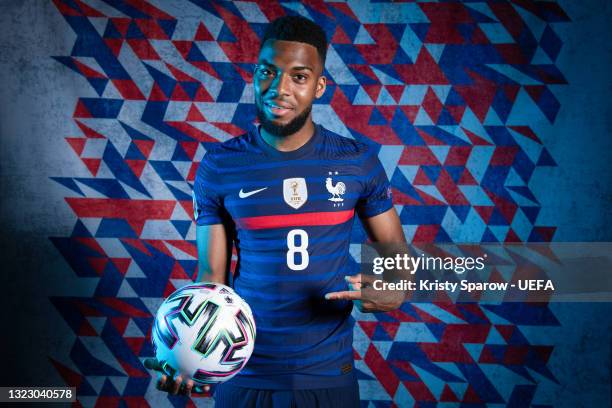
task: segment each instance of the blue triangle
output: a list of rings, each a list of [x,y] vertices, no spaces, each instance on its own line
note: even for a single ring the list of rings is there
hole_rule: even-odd
[[[51,179],[66,187],[82,196],[84,196],[84,194],[77,185],[72,178],[62,177],[51,177]]]
[[[353,101],[359,89],[359,85],[339,85],[339,86],[342,91],[346,96],[350,103]]]
[[[548,150],[545,148],[543,148],[537,163],[537,166],[557,166],[557,164],[550,154]]]
[[[435,184],[436,183],[441,171],[442,166],[436,165],[423,165],[421,167],[430,180]]]
[[[146,39],[146,37],[139,28],[133,20],[128,27],[128,29],[126,35],[126,39]]]
[[[457,125],[457,124],[454,118],[446,108],[444,106],[438,118],[437,125],[442,126],[452,126]]]
[[[426,323],[426,326],[433,335],[438,341],[440,341],[444,333],[446,327],[446,323]]]
[[[72,237],[92,237],[91,233],[89,231],[82,222],[81,220],[77,220],[77,222],[73,229],[71,236]]]
[[[377,324],[371,340],[376,341],[391,341],[393,340],[380,324]]]
[[[466,220],[471,207],[468,205],[454,205],[450,207],[453,211],[461,221],[461,222],[465,223]]]
[[[386,125],[387,121],[380,111],[375,107],[374,108],[370,116],[368,123],[368,125]]]
[[[168,188],[178,201],[179,200],[188,200],[186,201],[192,200],[192,196],[180,190],[168,183],[165,183]]]
[[[101,238],[138,238],[138,236],[127,222],[125,219],[113,218],[103,218],[101,221],[97,231],[96,232],[96,237]]]
[[[115,39],[119,39],[122,38],[122,35],[111,20],[109,20],[105,29],[105,31],[103,35],[103,38]]]
[[[459,105],[465,105],[465,102],[459,93],[452,87],[446,99],[446,105],[454,106]]]
[[[435,238],[435,242],[453,242],[453,240],[444,229],[445,228],[439,228]]]
[[[493,233],[487,228],[486,228],[482,238],[481,239],[481,240],[483,243],[488,242],[486,243],[492,242],[490,243],[495,243],[499,242]]]
[[[129,146],[127,151],[125,155],[125,159],[128,160],[146,160],[146,158],[134,143],[131,143]]]
[[[206,62],[207,60],[198,47],[194,44],[193,43],[187,55],[186,60],[186,61],[199,62]]]
[[[194,99],[198,89],[199,89],[200,85],[199,83],[195,82],[191,82],[185,81],[187,82],[180,82],[180,84],[183,89],[191,99]]]
[[[145,66],[153,79],[161,89],[167,97],[171,96],[177,81],[172,78],[149,65],[145,63]],[[198,47],[192,47],[192,50],[196,48]]]
[[[178,261],[181,266],[186,272],[190,277],[195,278],[197,277],[197,265],[198,261],[196,260],[178,260]],[[187,222],[191,223],[191,220]]]
[[[471,38],[476,26],[474,23],[461,23],[463,24],[458,24],[455,26],[464,39],[467,43],[471,42]]]
[[[177,24],[177,20],[169,20],[161,19],[156,21],[169,38],[172,38],[172,36]]]
[[[119,121],[119,122],[123,128],[133,140],[147,140],[149,141],[154,140],[121,121]]]
[[[230,42],[234,43],[237,41],[236,38],[226,24],[224,24],[218,36],[217,41],[222,42]]]
[[[391,24],[390,23],[386,24],[386,26],[389,30],[398,44],[401,40],[403,36],[404,32],[406,28],[406,24]]]
[[[92,86],[99,96],[102,96],[103,93],[109,80],[106,78],[87,78],[87,79],[91,86]]]
[[[525,207],[521,207],[521,209],[530,222],[535,225],[538,216],[541,209],[541,207],[533,206],[523,206]]]
[[[412,23],[414,24],[409,24],[414,33],[418,36],[422,43],[423,42],[424,42],[426,38],[430,25],[430,23]]]
[[[192,161],[188,156],[184,150],[180,143],[177,143],[172,157],[171,160],[174,161]]]
[[[413,64],[414,62],[406,53],[401,47],[396,48],[396,53],[392,62],[392,64]]]
[[[394,131],[400,138],[406,146],[425,146],[426,144],[404,113],[401,109],[397,109],[395,113],[391,122],[391,126]]]
[[[445,166],[444,168],[448,173],[453,181],[457,184],[463,173],[466,167],[462,166]]]
[[[176,229],[183,238],[186,238],[186,236],[192,223],[192,221],[188,220],[171,220],[172,223]]]
[[[104,195],[110,198],[130,198],[123,188],[117,180],[113,178],[109,179],[97,178],[76,178],[76,180],[82,183]]]

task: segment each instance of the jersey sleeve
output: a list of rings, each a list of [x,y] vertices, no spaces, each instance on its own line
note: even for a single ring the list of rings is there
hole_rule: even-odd
[[[199,166],[196,175],[192,194],[194,213],[194,219],[197,225],[210,225],[223,223],[223,217],[224,211],[222,198],[219,193],[218,188],[219,179],[212,165],[212,160],[210,154],[206,154]]]
[[[392,199],[391,188],[384,169],[376,154],[369,151],[363,167],[364,171],[364,188],[361,194],[356,207],[357,213],[360,218],[369,218],[378,215],[388,210],[393,207]]]

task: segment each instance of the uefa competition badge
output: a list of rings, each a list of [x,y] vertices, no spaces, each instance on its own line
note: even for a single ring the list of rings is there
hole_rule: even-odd
[[[288,179],[284,179],[283,184],[283,191],[284,201],[290,206],[295,209],[299,209],[302,205],[306,203],[308,196],[307,187],[306,182],[304,178],[292,178]]]

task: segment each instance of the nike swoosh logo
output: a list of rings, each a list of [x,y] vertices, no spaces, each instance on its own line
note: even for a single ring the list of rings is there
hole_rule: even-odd
[[[269,187],[265,187],[263,188],[247,192],[245,192],[241,189],[239,192],[239,197],[242,198],[246,198],[250,196],[265,190]]]

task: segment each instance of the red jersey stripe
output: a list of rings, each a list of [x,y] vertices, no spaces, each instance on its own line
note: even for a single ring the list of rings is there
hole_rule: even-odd
[[[238,224],[243,228],[250,230],[279,228],[288,227],[311,226],[336,225],[341,224],[351,219],[354,214],[354,209],[334,212],[318,212],[295,214],[248,217],[242,218],[238,220]]]

